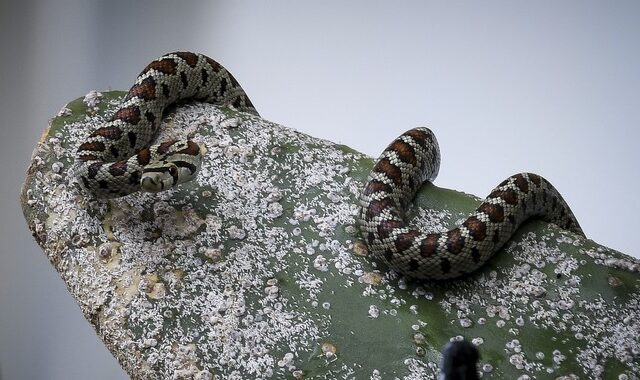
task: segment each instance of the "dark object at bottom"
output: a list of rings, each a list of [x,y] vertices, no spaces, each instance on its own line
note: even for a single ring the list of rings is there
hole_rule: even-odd
[[[478,350],[474,345],[466,341],[449,342],[443,349],[443,358],[441,368],[441,374],[440,379],[445,380],[478,380],[476,364],[480,357]]]

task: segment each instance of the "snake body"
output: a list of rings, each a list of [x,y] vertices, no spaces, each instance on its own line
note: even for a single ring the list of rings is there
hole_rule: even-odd
[[[424,232],[409,226],[404,218],[406,209],[423,183],[436,178],[440,160],[438,144],[432,132],[426,128],[416,128],[401,134],[378,158],[360,196],[360,230],[373,256],[398,272],[417,279],[448,279],[472,272],[477,269],[505,244],[519,225],[529,218],[538,217],[581,235],[582,231],[575,217],[557,190],[545,179],[535,174],[523,173],[511,176],[494,189],[473,214],[448,232]],[[229,106],[258,115],[249,98],[231,74],[217,62],[205,55],[186,52],[175,52],[163,56],[149,64],[141,73],[110,120],[91,133],[79,146],[76,159],[80,167],[76,174],[82,184],[97,197],[110,198],[126,195],[138,191],[162,191],[194,178],[202,158],[198,144],[190,140],[173,140],[152,145],[164,110],[178,101],[194,100]]]
[[[258,115],[249,98],[236,80],[223,66],[205,55],[188,52],[175,52],[163,56],[151,62],[139,75],[120,106],[108,122],[92,132],[78,148],[76,156],[79,168],[76,174],[83,186],[98,197],[109,198],[123,196],[140,190],[154,192],[168,189],[193,178],[200,166],[201,160],[200,148],[196,142],[189,140],[173,140],[151,145],[152,141],[157,134],[163,111],[169,106],[179,101],[195,100],[233,107],[238,110]]]
[[[545,179],[533,173],[522,173],[511,176],[497,186],[481,204],[466,220],[447,232],[424,232],[409,226],[405,218],[406,209],[423,183],[434,179],[438,173],[440,158],[438,145],[434,134],[427,128],[416,128],[406,132],[391,143],[377,160],[360,195],[360,227],[364,238],[374,258],[386,263],[389,267],[412,278],[432,280],[450,279],[475,271],[509,240],[517,228],[527,219],[537,217],[583,236],[583,232],[569,207],[557,190]]]

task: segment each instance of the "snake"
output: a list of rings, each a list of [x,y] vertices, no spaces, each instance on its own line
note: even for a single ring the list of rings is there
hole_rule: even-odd
[[[358,221],[360,232],[373,258],[411,279],[440,280],[455,278],[475,271],[504,246],[520,225],[530,218],[539,218],[582,236],[583,232],[570,208],[556,189],[545,179],[533,173],[517,173],[499,184],[470,216],[447,232],[423,231],[410,225],[407,220],[407,212],[418,191],[424,183],[433,181],[438,174],[440,162],[439,146],[433,132],[427,128],[414,128],[402,134],[385,149],[376,161],[359,196],[360,211]],[[189,52],[175,52],[164,55],[148,64],[139,75],[110,119],[89,134],[78,147],[76,157],[79,168],[76,175],[83,187],[98,198],[116,198],[139,192],[157,192],[167,190],[194,179],[203,159],[202,150],[197,142],[190,140],[169,140],[153,145],[163,114],[168,107],[179,102],[194,101],[207,102],[260,116],[236,79],[219,63],[206,55]]]
[[[158,133],[163,114],[169,107],[179,102],[196,101],[212,103],[259,116],[254,106],[236,79],[219,63],[206,55],[189,52],[175,52],[164,55],[148,64],[137,77],[133,85],[109,120],[90,133],[78,147],[76,155],[77,170],[75,175],[86,189],[98,198],[117,198],[139,191],[156,192],[170,189],[193,179],[201,166],[202,152],[196,141],[174,139],[151,145]]]
[[[373,258],[386,264],[389,268],[410,278],[426,280],[444,280],[459,277],[477,270],[510,240],[518,227],[530,218],[538,218],[584,237],[584,233],[575,216],[556,188],[548,181],[539,175],[531,173],[521,173],[510,176],[496,187],[468,217],[446,232],[423,231],[410,225],[407,220],[407,211],[418,191],[425,182],[432,182],[438,174],[440,162],[440,150],[435,136],[429,128],[422,127],[409,130],[398,137],[385,149],[375,163],[359,196],[361,210],[359,216],[360,230]]]

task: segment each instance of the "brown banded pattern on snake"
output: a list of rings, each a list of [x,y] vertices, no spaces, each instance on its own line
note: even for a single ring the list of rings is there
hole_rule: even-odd
[[[406,132],[391,143],[377,160],[368,178],[359,200],[361,206],[360,229],[373,257],[385,263],[391,268],[412,278],[437,280],[453,278],[475,271],[509,240],[517,228],[527,219],[537,217],[583,236],[583,232],[569,207],[557,190],[545,179],[533,173],[522,173],[511,176],[496,187],[475,211],[468,218],[451,230],[442,233],[417,230],[408,225],[405,219],[405,210],[425,181],[432,181],[438,173],[440,160],[438,143],[433,133],[427,128],[416,128]]]
[[[204,55],[188,52],[175,52],[163,56],[151,62],[139,75],[118,109],[108,122],[91,133],[79,147],[76,156],[79,167],[76,174],[80,182],[97,197],[108,198],[123,196],[140,190],[154,192],[167,189],[194,178],[201,162],[200,148],[196,142],[189,140],[172,140],[151,146],[152,141],[157,134],[164,109],[179,101],[195,100],[233,107],[237,110],[258,115],[247,95],[232,75],[216,61]]]

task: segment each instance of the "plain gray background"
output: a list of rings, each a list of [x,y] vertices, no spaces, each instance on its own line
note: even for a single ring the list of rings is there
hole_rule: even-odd
[[[539,172],[556,185],[571,205],[589,237],[634,256],[640,256],[636,219],[640,209],[636,194],[640,182],[638,145],[640,113],[640,1],[487,2],[361,1],[286,2],[54,1],[2,1],[0,11],[0,115],[1,209],[2,215],[0,266],[0,379],[114,379],[127,377],[96,336],[60,280],[28,232],[18,204],[19,190],[34,147],[47,122],[65,103],[92,90],[127,89],[147,62],[171,50],[190,50],[206,53],[223,63],[239,80],[264,117],[318,137],[346,144],[375,156],[397,135],[414,126],[429,125],[439,138],[443,159],[438,185],[484,196],[506,176],[521,171]]]

